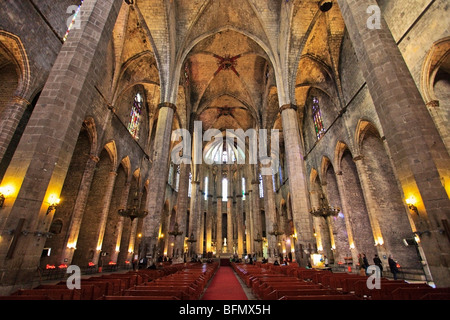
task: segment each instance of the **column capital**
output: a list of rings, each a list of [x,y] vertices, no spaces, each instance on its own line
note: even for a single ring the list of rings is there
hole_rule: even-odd
[[[30,103],[26,98],[19,96],[15,95],[14,97],[13,95],[12,101],[13,99],[14,103],[25,103],[27,105],[31,105],[31,101]]]
[[[169,102],[164,102],[159,104],[158,105],[158,109],[164,108],[166,107],[172,109],[175,113],[177,110],[177,109],[176,105]]]
[[[436,108],[440,107],[440,101],[438,100],[432,100],[428,102],[427,101],[426,106],[429,108]]]
[[[297,112],[298,108],[296,105],[292,104],[286,104],[280,107],[280,113],[281,113],[285,110],[289,109],[293,109],[295,112],[296,110]]]
[[[89,160],[94,161],[92,162],[98,163],[100,160],[101,159],[97,156],[90,154],[89,156]]]

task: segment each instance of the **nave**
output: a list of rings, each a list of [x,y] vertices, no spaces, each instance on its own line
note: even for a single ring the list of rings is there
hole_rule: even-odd
[[[379,279],[380,286],[370,288],[369,283],[375,283],[368,276],[350,272],[335,272],[331,270],[309,269],[300,267],[295,263],[284,265],[257,262],[253,264],[231,262],[221,265],[219,260],[207,263],[195,262],[175,265],[161,264],[155,269],[142,269],[123,272],[109,272],[104,274],[84,275],[81,280],[81,288],[70,289],[68,280],[52,281],[45,281],[31,289],[21,289],[8,296],[0,296],[0,300],[80,300],[147,301],[214,300],[224,301],[239,300],[314,300],[318,301],[327,300],[402,300],[406,301],[417,300],[450,300],[450,288],[434,288],[423,282],[408,282],[401,279],[395,280],[383,277]]]

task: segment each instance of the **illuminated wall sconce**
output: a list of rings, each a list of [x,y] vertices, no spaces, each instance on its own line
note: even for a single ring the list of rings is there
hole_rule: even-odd
[[[415,197],[411,196],[410,198],[406,199],[406,204],[407,204],[409,209],[417,214],[418,214],[418,208],[416,206],[417,201]]]
[[[59,204],[61,200],[57,196],[53,195],[51,197],[50,195],[49,201],[50,205],[47,210],[46,215],[50,214],[52,211],[56,209]]]
[[[378,237],[376,241],[375,239],[375,246],[382,246],[384,243],[384,241],[382,237]]]
[[[2,208],[7,197],[12,194],[13,191],[11,187],[1,187],[0,190],[0,208]]]
[[[351,243],[350,245],[350,249],[355,249],[355,247],[354,243]]]
[[[67,248],[70,249],[76,249],[76,244],[74,243],[69,243],[68,245],[67,243]]]

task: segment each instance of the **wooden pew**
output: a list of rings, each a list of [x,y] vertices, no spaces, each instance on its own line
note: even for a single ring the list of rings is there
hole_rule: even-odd
[[[443,294],[450,294],[450,288],[433,288],[429,286],[427,287],[424,286],[418,287],[414,285],[414,287],[404,287],[398,288],[392,291],[392,296],[393,300],[421,300],[421,298],[427,294],[434,294],[438,293]]]
[[[75,290],[67,289],[20,289],[11,295],[24,296],[47,296],[53,300],[81,300],[81,291],[74,289]]]
[[[46,295],[12,295],[8,296],[0,296],[0,300],[3,301],[7,300],[9,301],[24,300],[28,301],[29,300],[55,300],[50,297]]]
[[[154,300],[179,300],[177,297],[173,296],[104,296],[100,299],[103,300],[124,300],[128,301],[145,300],[149,300],[147,301]]]
[[[72,289],[75,290],[79,290],[81,295],[81,300],[96,300],[105,294],[106,292],[101,289],[101,287],[91,284],[81,284],[80,289]],[[67,289],[67,288],[66,284],[57,284],[55,285],[40,285],[33,289],[45,289],[49,290],[56,289]]]
[[[280,298],[279,300],[360,300],[359,298],[354,295],[350,294],[341,294],[337,295],[317,295],[297,296],[285,296]]]
[[[275,290],[281,291],[286,290],[296,290],[317,289],[323,289],[322,285],[317,284],[295,285],[290,285],[282,283],[280,284],[272,284],[262,290],[261,295],[261,299],[264,300],[269,300],[269,294],[270,294]]]
[[[383,284],[382,284],[380,289],[374,290],[372,290],[370,298],[373,300],[393,300],[395,299],[394,294],[394,292],[398,289],[404,288],[408,290],[410,290],[416,288],[421,288],[423,289],[432,288],[425,284],[420,284],[398,283],[385,283]],[[399,294],[403,293],[403,291],[397,291],[398,295]],[[400,296],[396,296],[401,300],[402,299]]]
[[[157,290],[139,290],[129,289],[124,292],[123,296],[152,296],[156,297],[163,296],[170,296],[175,297],[179,300],[190,300],[186,298],[188,298],[182,291],[178,290],[171,289]]]
[[[329,289],[297,289],[293,290],[275,290],[270,293],[266,296],[266,300],[277,300],[283,297],[284,296],[306,296],[327,295],[329,296],[334,295],[339,295],[339,292],[337,290]]]

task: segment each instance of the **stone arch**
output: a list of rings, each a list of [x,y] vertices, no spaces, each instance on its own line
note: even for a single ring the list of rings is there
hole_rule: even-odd
[[[405,246],[402,240],[406,238],[413,238],[413,232],[410,220],[412,219],[417,224],[421,221],[418,216],[409,213],[405,208],[400,183],[395,175],[391,161],[385,148],[384,142],[375,126],[369,122],[365,122],[364,129],[360,133],[359,139],[360,155],[358,162],[360,162],[359,168],[361,172],[361,178],[366,198],[367,209],[370,215],[373,232],[374,242],[377,247],[378,255],[382,258],[394,252],[398,261],[400,261],[404,270],[411,269],[409,272],[418,273],[422,272],[414,246]],[[387,260],[384,258],[384,265],[387,265]],[[416,225],[420,230],[420,225]]]
[[[72,263],[81,267],[87,266],[90,261],[96,265],[99,261],[93,261],[97,253],[101,248],[97,248],[98,242],[98,234],[104,209],[109,203],[107,196],[107,188],[113,178],[115,179],[116,172],[114,163],[114,154],[110,154],[116,149],[113,140],[103,148],[99,153],[90,188],[86,203],[80,224],[80,230],[76,242],[76,249],[74,253]],[[90,255],[89,252],[94,252],[94,255]]]
[[[434,43],[428,53],[424,61],[422,68],[420,82],[421,91],[428,109],[444,142],[447,149],[450,153],[450,129],[447,127],[450,120],[450,37],[446,37]]]
[[[127,205],[127,200],[126,196],[128,191],[129,173],[122,160],[115,172],[116,176],[109,204],[109,208],[107,215],[104,234],[102,242],[102,251],[108,254],[104,263],[112,262],[117,263],[117,257],[121,250],[128,250],[125,248],[120,248],[120,237],[122,233],[122,229],[125,219],[118,214],[118,210],[123,208]]]
[[[350,240],[350,245],[352,249],[353,262],[357,264],[357,254],[364,253],[369,257],[373,257],[376,252],[374,245],[374,237],[368,209],[367,208],[365,196],[360,178],[359,172],[361,168],[357,166],[357,160],[353,155],[350,149],[345,144],[340,143],[337,151],[339,167],[340,171],[336,173],[340,176],[340,191],[343,199],[342,203],[347,220],[347,228],[350,228],[353,236]]]
[[[338,216],[330,219],[330,226],[331,246],[332,254],[330,257],[330,263],[332,260],[334,264],[341,265],[345,264],[346,257],[351,257],[349,239],[349,231],[347,227],[346,211],[342,209]],[[339,188],[336,172],[334,171],[334,167],[331,161],[327,157],[323,157],[322,162],[322,182],[326,184],[326,188],[324,188],[325,193],[328,200],[329,204],[335,207],[343,208],[342,205],[341,194]],[[350,234],[351,236],[351,229]]]
[[[340,166],[342,157],[345,151],[348,150],[350,151],[348,146],[345,142],[341,141],[337,141],[334,153],[334,159],[335,169],[338,174],[341,171]]]
[[[96,151],[98,147],[98,134],[94,118],[90,117],[88,117],[84,120],[83,125],[83,127],[86,131],[89,136],[91,144],[91,154],[95,154]]]
[[[380,139],[384,141],[384,137],[381,137],[379,131],[376,127],[374,123],[368,120],[362,119],[360,119],[356,127],[355,136],[355,144],[357,151],[358,154],[361,154],[361,150],[363,141],[366,136],[371,134],[374,135],[378,136],[379,138]]]
[[[45,244],[46,248],[51,248],[51,256],[42,257],[40,263],[43,268],[48,264],[53,264],[55,265],[64,261],[64,255],[67,244],[67,240],[71,235],[72,229],[72,225],[76,225],[77,221],[74,221],[74,217],[79,206],[78,202],[82,192],[80,186],[86,182],[86,172],[89,167],[88,162],[93,161],[97,161],[97,158],[91,156],[92,146],[92,140],[88,128],[84,126],[82,126],[74,149],[60,195],[61,201],[54,213],[52,219],[53,222],[61,221],[60,232],[55,234],[50,238],[46,239]]]
[[[115,171],[118,165],[118,155],[115,141],[113,140],[111,140],[111,141],[105,144],[104,149],[108,154],[110,158],[112,167],[110,168]]]
[[[450,54],[450,37],[446,37],[435,42],[431,47],[425,59],[422,67],[420,83],[421,89],[425,102],[428,103],[437,100],[435,93],[433,89],[433,85],[437,74],[440,68],[443,67],[447,68],[446,63],[447,65]]]
[[[122,165],[126,173],[127,181],[129,181],[132,177],[132,171],[130,158],[129,156],[125,156],[121,161],[121,165]]]
[[[29,93],[30,88],[31,74],[28,57],[25,49],[22,42],[19,37],[11,33],[1,30],[0,31],[0,52],[4,50],[7,54],[9,59],[15,66],[18,77],[18,82],[14,95],[28,100],[30,92]]]

